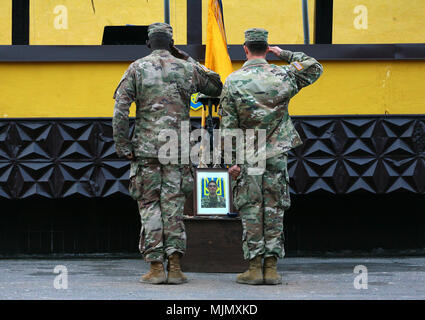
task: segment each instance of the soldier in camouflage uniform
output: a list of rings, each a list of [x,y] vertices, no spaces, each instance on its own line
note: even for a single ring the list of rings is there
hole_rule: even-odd
[[[165,165],[158,156],[158,151],[164,143],[159,141],[158,137],[162,129],[172,129],[180,136],[181,121],[189,121],[190,97],[192,93],[201,92],[207,95],[216,96],[221,93],[222,85],[219,75],[207,69],[174,46],[172,38],[172,27],[164,23],[154,23],[149,26],[147,46],[154,52],[132,63],[125,72],[114,94],[115,103],[113,119],[113,134],[117,154],[131,159],[129,191],[132,197],[137,200],[141,219],[141,228],[139,248],[145,260],[152,265],[149,273],[141,277],[140,281],[150,283],[182,283],[188,281],[180,269],[180,258],[186,251],[186,237],[183,219],[183,212],[185,197],[193,189],[193,178],[189,165],[182,165],[178,160]],[[132,102],[136,104],[135,128],[132,138],[129,140],[129,109]],[[163,263],[168,258],[169,271],[166,278]],[[184,157],[179,151],[178,156]],[[179,150],[181,145],[179,140]]]
[[[260,175],[248,175],[246,164],[232,166],[229,171],[236,180],[234,191],[234,204],[241,214],[243,229],[243,246],[244,258],[250,260],[249,270],[237,276],[237,282],[248,284],[281,284],[281,277],[277,272],[277,259],[284,257],[283,234],[283,221],[284,211],[290,207],[289,184],[289,177],[287,169],[287,152],[303,143],[295,129],[288,112],[288,104],[291,98],[303,88],[317,80],[323,71],[321,64],[313,58],[299,52],[293,52],[275,47],[269,47],[267,41],[268,33],[265,29],[256,28],[245,31],[244,49],[248,60],[240,70],[234,72],[227,77],[223,90],[220,104],[222,113],[221,130],[234,128],[249,129],[266,129],[266,170]],[[271,65],[264,59],[268,51],[290,64],[283,66]],[[264,268],[261,266],[264,257]]]
[[[212,180],[208,184],[209,195],[202,198],[201,201],[201,207],[204,208],[225,208],[226,206],[226,202],[224,198],[224,197],[217,195],[217,186],[216,182]]]

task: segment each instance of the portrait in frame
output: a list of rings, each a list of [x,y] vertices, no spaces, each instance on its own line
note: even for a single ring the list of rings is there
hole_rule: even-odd
[[[194,212],[195,216],[227,215],[231,213],[232,203],[231,182],[231,178],[227,169],[217,168],[197,168],[195,172],[194,204]]]

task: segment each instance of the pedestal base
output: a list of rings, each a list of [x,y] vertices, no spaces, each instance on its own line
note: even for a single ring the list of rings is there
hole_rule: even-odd
[[[187,251],[181,262],[183,272],[210,272],[237,273],[245,271],[248,267],[248,261],[243,260],[242,243],[242,227],[240,218],[231,218],[223,217],[215,218],[191,217],[184,220],[187,237]]]

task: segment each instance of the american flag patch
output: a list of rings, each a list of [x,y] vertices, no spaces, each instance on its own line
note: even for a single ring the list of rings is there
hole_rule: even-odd
[[[206,72],[208,73],[210,70],[203,65],[201,64],[199,64],[202,69]]]
[[[298,62],[292,62],[291,64],[299,71],[303,69],[303,66]]]

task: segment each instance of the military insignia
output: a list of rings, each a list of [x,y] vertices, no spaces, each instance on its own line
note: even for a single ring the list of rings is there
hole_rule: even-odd
[[[211,71],[203,65],[201,64],[199,64],[202,69],[206,72],[207,72]]]
[[[298,62],[292,62],[291,64],[299,71],[305,68]]]
[[[190,102],[190,108],[195,111],[199,110],[203,105],[201,102],[196,102],[197,98],[197,95],[198,97],[199,93],[194,93],[196,94],[192,94]]]

